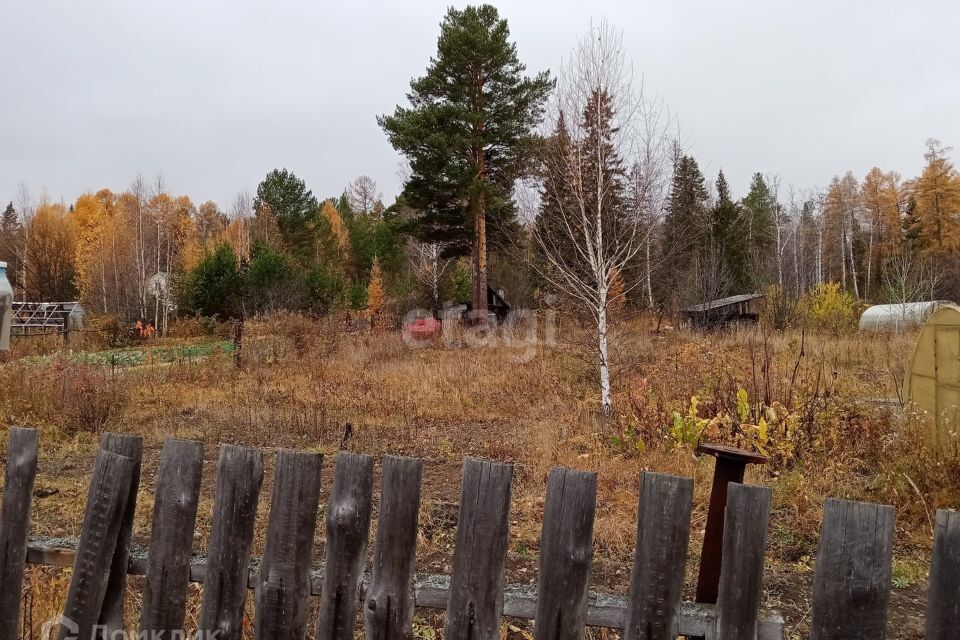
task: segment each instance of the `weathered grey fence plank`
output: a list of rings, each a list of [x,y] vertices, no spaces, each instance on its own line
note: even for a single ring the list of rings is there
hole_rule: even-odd
[[[162,632],[171,637],[182,631],[186,607],[186,595],[189,582],[192,545],[200,492],[203,458],[203,445],[198,442],[182,440],[168,437],[164,443],[159,470],[152,519],[151,539],[148,554],[140,624],[141,635],[145,637]]]
[[[130,458],[133,462],[131,485],[111,566],[110,575],[100,614],[98,636],[106,638],[114,637],[124,630],[124,599],[126,587],[129,552],[129,545],[131,537],[139,487],[143,452],[143,438],[138,436],[104,433],[101,439],[101,448],[110,452]]]
[[[37,430],[11,427],[9,431],[2,506],[0,513],[0,638],[17,638],[18,622],[25,564],[27,559],[27,542],[29,531],[32,494],[36,475],[38,452],[38,435]]]
[[[242,636],[242,624],[248,580],[250,549],[253,537],[258,500],[263,477],[263,454],[256,449],[232,445],[223,445],[220,453],[216,494],[203,596],[197,630],[205,639],[214,637],[220,640],[239,640]]]
[[[94,465],[76,557],[63,615],[65,619],[59,630],[59,640],[87,640],[93,637],[94,628],[98,621],[106,592],[112,564],[126,509],[134,468],[134,461],[129,458],[100,448]]]
[[[887,610],[891,581],[891,556],[894,526],[894,510],[889,506],[831,499],[826,499],[821,537],[817,556],[813,589],[813,606],[811,628],[811,640],[875,640],[885,637]]]
[[[364,613],[367,640],[411,640],[413,635],[412,625],[414,606],[414,592],[410,584],[414,573],[422,472],[422,462],[414,458],[387,456],[383,461],[378,521],[371,578]]]
[[[301,640],[306,633],[311,583],[311,559],[319,505],[322,455],[280,449],[277,459],[266,543],[257,578],[256,595],[255,637],[259,640]]]
[[[337,455],[333,487],[327,509],[324,583],[319,607],[316,640],[353,640],[356,625],[360,583],[363,575],[372,507],[373,460],[368,456],[341,451]]]
[[[761,602],[764,566],[771,495],[769,488],[730,483],[725,514],[722,563],[717,606],[717,640],[744,640],[753,638],[757,635],[759,607]]]
[[[960,625],[960,512],[949,510],[938,510],[936,517],[936,525],[934,546],[929,578],[928,601],[926,616],[926,640],[946,640],[956,638]]]
[[[553,468],[549,474],[545,502],[540,550],[537,609],[534,627],[534,640],[580,640],[583,634],[590,573],[597,487],[597,474],[565,468]]]
[[[509,516],[513,465],[467,458],[464,461],[460,506],[444,636],[445,640],[499,640],[499,620],[503,609],[504,570],[509,536]]]
[[[693,483],[691,479],[647,472],[641,476],[637,543],[631,581],[627,615],[624,627],[624,640],[673,640],[679,634],[679,608],[682,595],[689,538]]]

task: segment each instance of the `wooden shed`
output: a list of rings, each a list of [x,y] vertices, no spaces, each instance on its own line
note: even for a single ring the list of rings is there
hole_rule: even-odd
[[[511,309],[511,305],[504,298],[502,290],[495,290],[489,286],[487,288],[487,303],[488,313],[495,317],[497,324],[503,323]],[[468,318],[471,310],[472,312],[472,302],[465,303],[466,311],[463,318]]]
[[[684,316],[691,326],[697,328],[712,328],[735,323],[758,323],[760,312],[760,302],[766,294],[755,293],[732,296],[694,305],[683,310]]]
[[[956,439],[951,435],[960,425],[960,307],[951,305],[941,307],[927,321],[919,337],[910,368],[905,378],[905,396],[911,399],[916,405],[930,414],[935,430],[934,439],[942,449],[950,439]]]

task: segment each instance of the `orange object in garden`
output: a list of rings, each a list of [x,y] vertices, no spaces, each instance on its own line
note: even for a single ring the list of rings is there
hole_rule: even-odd
[[[421,340],[430,339],[440,334],[442,327],[441,322],[434,318],[417,318],[407,324],[406,329],[414,338]]]

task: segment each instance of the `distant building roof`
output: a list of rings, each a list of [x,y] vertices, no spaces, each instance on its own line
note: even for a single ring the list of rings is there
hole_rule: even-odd
[[[756,293],[749,294],[741,294],[694,305],[685,309],[686,312],[699,312],[708,311],[719,308],[752,300],[766,297],[766,294]]]

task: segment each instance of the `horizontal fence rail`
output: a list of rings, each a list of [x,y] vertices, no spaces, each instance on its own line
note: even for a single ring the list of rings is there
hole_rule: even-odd
[[[628,597],[592,592],[586,598],[585,626],[623,630],[631,602]],[[28,546],[27,563],[56,567],[72,567],[75,560],[76,539],[33,537]],[[446,610],[449,598],[450,576],[437,574],[416,574],[409,585],[414,606],[423,609]],[[709,636],[709,628],[715,619],[715,605],[680,602],[677,608],[678,629],[673,635],[696,636]],[[529,620],[535,620],[538,596],[537,588],[518,585],[505,585],[503,592],[503,616]],[[758,638],[762,640],[783,639],[783,619],[778,613],[765,611],[758,618]],[[133,547],[131,551],[128,576],[147,576],[147,549]],[[207,562],[204,556],[196,554],[189,565],[189,583],[203,584],[207,573]],[[311,568],[309,596],[322,596],[323,579],[323,566]],[[256,589],[261,559],[252,556],[248,576],[248,589]],[[360,586],[361,597],[368,597],[372,590],[370,573],[365,573]]]
[[[589,588],[597,491],[596,474],[557,467],[549,473],[544,507],[538,587],[519,587],[505,584],[513,468],[508,464],[466,458],[464,464],[452,575],[416,574],[417,515],[420,507],[422,462],[413,458],[383,457],[372,568],[367,572],[369,531],[373,517],[374,459],[345,451],[336,455],[325,523],[325,560],[321,568],[310,566],[319,510],[320,479],[325,461],[321,455],[281,450],[277,456],[263,558],[250,557],[264,469],[261,451],[228,444],[220,448],[212,526],[206,553],[194,553],[192,545],[201,485],[203,450],[199,443],[168,438],[161,453],[148,548],[131,546],[132,517],[139,491],[142,440],[106,433],[94,467],[79,540],[29,538],[30,503],[38,456],[37,433],[12,427],[9,437],[0,527],[0,616],[0,638],[16,638],[25,563],[73,567],[60,640],[86,639],[122,624],[126,575],[146,576],[139,631],[172,637],[183,631],[188,582],[203,583],[198,636],[233,640],[242,636],[248,590],[254,590],[253,631],[258,640],[301,640],[311,629],[310,598],[319,597],[314,634],[329,640],[352,640],[362,617],[368,640],[410,640],[414,608],[445,610],[447,640],[499,640],[502,616],[534,620],[534,640],[579,640],[586,625],[623,630],[625,640],[669,640],[681,635],[718,640],[783,640],[783,618],[760,608],[771,492],[767,488],[731,483],[725,510],[720,581],[717,605],[682,602],[693,492],[692,480],[654,473],[641,474],[636,552],[627,598],[594,593]],[[891,507],[829,499],[826,506],[812,594],[811,637],[819,639],[883,638],[890,590],[893,511]],[[938,511],[927,615],[928,639],[953,638],[960,623],[960,519],[954,511]]]

